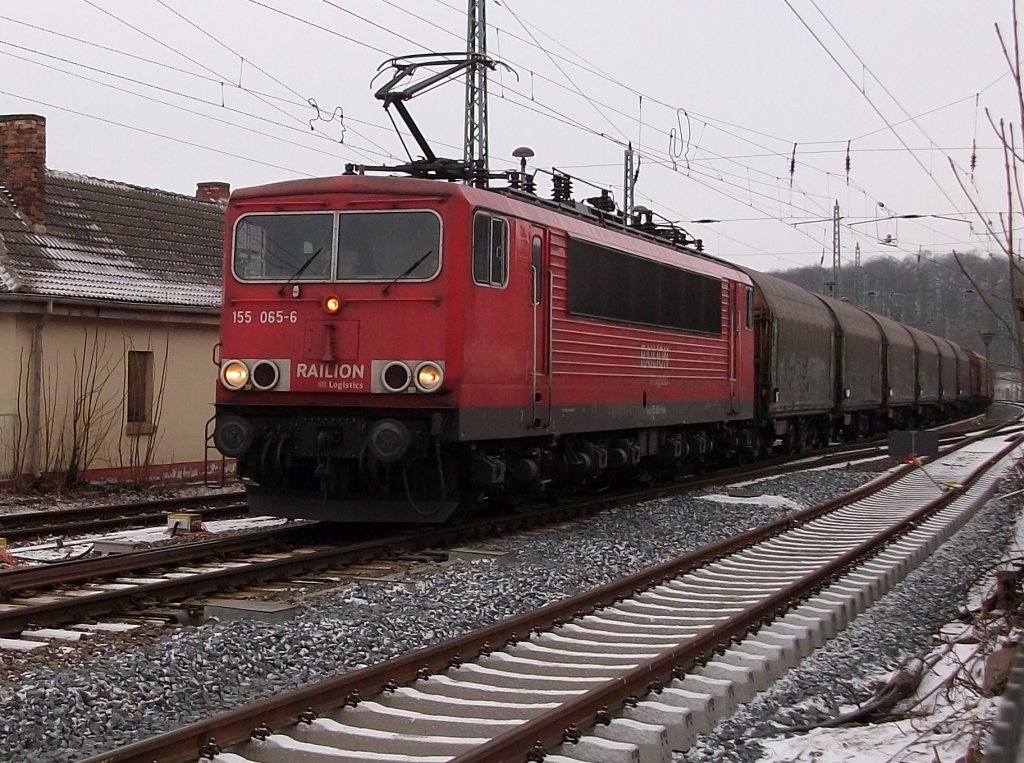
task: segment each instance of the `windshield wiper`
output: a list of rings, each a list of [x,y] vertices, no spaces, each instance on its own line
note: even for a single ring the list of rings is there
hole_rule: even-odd
[[[419,258],[401,274],[396,277],[382,289],[382,294],[386,295],[390,289],[395,283],[409,275],[413,271],[433,253],[432,248]]]
[[[285,288],[295,280],[300,277],[311,264],[316,257],[323,251],[323,246],[314,251],[309,257],[287,281],[283,284],[279,290],[279,296],[284,294]]]

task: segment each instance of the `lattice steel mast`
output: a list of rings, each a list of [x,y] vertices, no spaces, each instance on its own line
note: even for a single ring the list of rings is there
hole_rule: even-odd
[[[466,79],[464,160],[477,166],[480,171],[478,175],[485,184],[488,167],[487,81],[487,66],[478,65],[468,68]],[[468,0],[467,59],[471,61],[487,60],[485,0]]]

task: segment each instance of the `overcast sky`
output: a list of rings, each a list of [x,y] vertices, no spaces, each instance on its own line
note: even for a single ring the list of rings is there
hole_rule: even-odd
[[[629,141],[641,152],[636,201],[683,225],[715,255],[766,271],[832,260],[831,222],[833,204],[840,204],[843,263],[852,264],[857,242],[865,260],[875,256],[992,249],[949,162],[992,220],[1005,208],[1004,166],[986,112],[1019,125],[1015,93],[994,24],[1009,38],[1011,0],[715,0],[488,0],[488,53],[513,68],[490,74],[490,150],[492,170],[508,168],[514,147],[530,145],[537,168],[558,167],[622,199],[623,149]],[[37,113],[47,117],[49,168],[192,194],[198,181],[223,180],[236,188],[284,179],[340,173],[345,162],[384,163],[406,159],[405,151],[370,85],[379,65],[392,56],[465,49],[465,0],[39,0],[0,5],[0,113]],[[408,106],[438,155],[462,158],[464,87],[457,81],[416,98]],[[598,193],[577,182],[577,198]],[[886,221],[889,214],[931,216]]]

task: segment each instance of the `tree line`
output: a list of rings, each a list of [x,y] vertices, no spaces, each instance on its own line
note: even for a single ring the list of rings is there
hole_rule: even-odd
[[[919,256],[901,257],[886,256],[870,259],[858,268],[843,267],[840,274],[837,294],[832,294],[833,269],[815,266],[792,269],[774,274],[813,292],[838,297],[873,312],[937,335],[945,336],[965,348],[986,354],[984,339],[991,336],[987,354],[999,371],[1018,371],[1019,362],[1014,345],[1015,339],[1006,328],[1018,319],[1013,304],[1005,257],[1001,255],[963,254],[936,254],[924,251]],[[985,306],[986,299],[998,311],[1001,321]]]

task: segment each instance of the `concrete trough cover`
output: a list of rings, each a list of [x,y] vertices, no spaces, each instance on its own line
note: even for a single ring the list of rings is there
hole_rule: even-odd
[[[20,634],[23,638],[31,640],[48,640],[52,639],[56,640],[77,642],[82,638],[89,635],[87,632],[58,629],[44,629],[25,630]]]
[[[215,617],[222,621],[245,620],[254,620],[275,623],[288,621],[294,618],[298,610],[296,605],[284,602],[270,601],[223,599],[211,599],[206,602],[204,608],[204,619]]]
[[[119,540],[109,540],[99,539],[94,541],[93,549],[96,554],[103,555],[127,553],[133,552],[147,547],[148,543],[141,541]]]
[[[0,650],[4,650],[26,652],[41,648],[46,647],[48,642],[44,641],[17,639],[0,638]]]
[[[515,552],[511,551],[464,547],[460,547],[448,551],[448,560],[476,561],[474,560],[490,560],[500,564],[510,564],[513,560],[515,556]]]
[[[139,587],[135,584],[125,584],[113,582],[109,583],[105,583],[87,584],[87,587],[95,591],[119,591],[131,589]]]
[[[99,589],[95,584],[87,584],[82,589],[69,589],[61,592],[61,596],[66,599],[75,597],[80,598],[94,597]]]
[[[139,623],[116,622],[102,622],[100,623],[82,623],[71,626],[73,629],[91,632],[99,632],[114,633],[130,631],[141,627]]]
[[[31,597],[14,597],[9,601],[15,605],[28,606],[37,605],[56,604],[65,601],[65,597],[56,595],[40,595]]]

